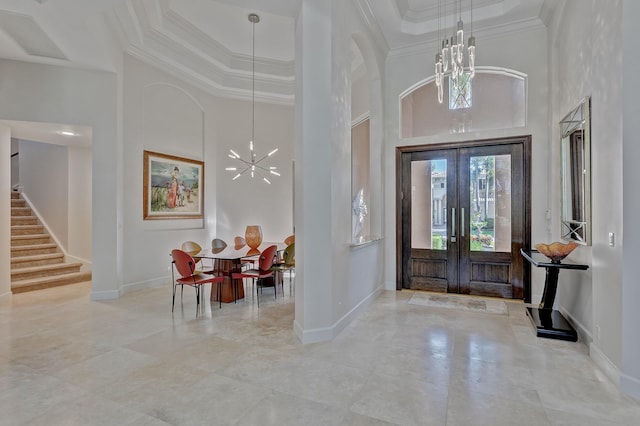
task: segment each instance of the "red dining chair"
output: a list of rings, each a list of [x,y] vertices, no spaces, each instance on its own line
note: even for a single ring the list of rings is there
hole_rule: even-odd
[[[197,307],[199,311],[201,290],[203,285],[217,283],[217,293],[221,309],[221,285],[224,279],[223,275],[206,275],[195,271],[196,262],[192,256],[184,251],[175,248],[172,252],[173,262],[180,276],[177,280],[173,275],[173,267],[172,270],[172,276],[174,283],[173,287],[172,312],[173,312],[175,303],[176,287],[181,285],[181,299],[183,291],[185,285],[193,287],[196,291]]]
[[[258,260],[260,266],[256,269],[250,269],[238,272],[232,272],[232,279],[235,287],[237,280],[241,280],[245,278],[251,278],[256,289],[256,295],[258,302],[258,308],[259,306],[259,299],[258,290],[264,286],[260,284],[260,280],[274,276],[274,271],[271,269],[273,265],[277,249],[277,245],[271,245],[261,252]],[[277,298],[276,291],[276,284],[274,280],[274,297]]]

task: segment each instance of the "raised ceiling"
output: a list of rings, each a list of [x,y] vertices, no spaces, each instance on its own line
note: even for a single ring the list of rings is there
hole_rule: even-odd
[[[254,11],[262,17],[256,28],[256,100],[289,105],[294,103],[294,51],[295,21],[301,0],[2,0],[0,4],[0,58],[113,71],[118,69],[124,51],[216,95],[240,98],[249,98],[251,90],[251,24],[246,17]],[[382,47],[392,52],[410,49],[437,41],[439,27],[451,28],[455,5],[460,5],[463,21],[470,22],[470,0],[352,0]],[[560,0],[474,0],[473,5],[473,19],[474,33],[506,31],[542,23],[541,16],[551,13]],[[439,20],[439,11],[450,16]]]
[[[0,3],[0,57],[28,61],[78,66],[115,71],[119,62],[118,52],[122,50],[189,80],[213,92],[241,96],[246,95],[249,88],[251,61],[251,24],[246,17],[250,12],[261,14],[261,22],[256,25],[256,50],[257,96],[272,102],[291,103],[293,99],[295,17],[299,10],[301,0],[7,0]],[[373,33],[377,33],[379,41],[393,52],[437,40],[439,28],[451,28],[454,22],[454,12],[458,10],[467,25],[471,22],[470,10],[471,0],[352,0],[366,19]],[[545,0],[474,0],[473,5],[474,32],[500,31],[508,27],[540,24]],[[547,4],[556,4],[560,0],[546,0]]]

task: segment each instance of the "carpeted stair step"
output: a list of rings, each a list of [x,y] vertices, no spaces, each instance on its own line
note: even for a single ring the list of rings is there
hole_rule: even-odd
[[[17,281],[35,278],[79,272],[82,265],[81,263],[60,263],[58,264],[37,266],[12,269],[11,274],[12,287]]]
[[[28,207],[11,207],[11,215],[14,216],[30,216],[33,214],[31,209]]]
[[[11,218],[11,226],[32,225],[36,225],[38,224],[38,220],[36,216],[32,215],[30,216],[15,216]]]
[[[64,253],[47,253],[49,254],[44,254],[21,256],[11,258],[11,269],[17,269],[46,265],[58,264],[64,262]]]
[[[19,235],[11,236],[11,246],[20,246],[31,245],[36,244],[36,245],[40,244],[51,243],[51,238],[49,234],[35,234],[33,235]]]
[[[43,225],[21,225],[11,226],[11,236],[22,235],[28,235],[41,234],[45,233],[45,229]]]
[[[11,258],[17,257],[35,255],[53,253],[57,253],[57,245],[54,243],[47,243],[45,244],[37,244],[21,246],[15,246],[11,247]]]
[[[70,273],[41,277],[16,281],[12,281],[11,289],[13,294],[53,287],[81,282],[90,281],[91,279],[91,272],[75,272]]]

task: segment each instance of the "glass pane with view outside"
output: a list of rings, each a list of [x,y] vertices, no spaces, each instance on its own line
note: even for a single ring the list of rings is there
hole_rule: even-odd
[[[469,166],[470,180],[470,251],[511,252],[511,155],[491,155],[471,157]]]
[[[447,250],[447,243],[447,162],[444,158],[432,160],[411,161],[411,213],[412,217],[411,236],[411,242],[412,248],[421,249]]]

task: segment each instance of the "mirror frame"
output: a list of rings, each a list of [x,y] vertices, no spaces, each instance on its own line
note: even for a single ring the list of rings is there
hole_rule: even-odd
[[[590,124],[591,106],[589,97],[585,97],[580,104],[560,121],[561,169],[561,238],[584,245],[591,245],[591,153]]]

